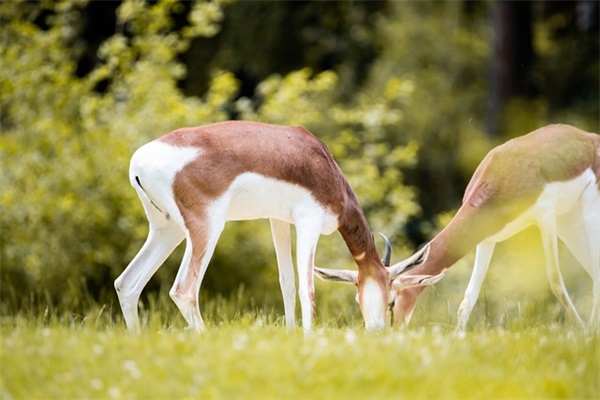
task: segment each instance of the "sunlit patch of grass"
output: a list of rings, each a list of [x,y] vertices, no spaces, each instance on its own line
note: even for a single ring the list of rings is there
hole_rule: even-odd
[[[110,306],[97,306],[84,316],[62,315],[28,315],[4,316],[1,328],[1,368],[0,395],[4,398],[193,398],[222,397],[264,398],[301,397],[373,398],[426,397],[495,398],[538,397],[599,398],[600,394],[600,335],[587,335],[568,324],[557,323],[535,326],[525,323],[493,328],[478,325],[465,335],[456,335],[451,324],[416,324],[406,331],[387,330],[377,333],[366,333],[358,321],[349,327],[324,315],[317,323],[314,333],[305,337],[300,329],[287,332],[279,313],[260,310],[241,312],[235,310],[235,303],[217,300],[205,306],[208,329],[203,335],[185,331],[180,317],[157,297],[141,313],[146,322],[140,336],[130,335],[119,318],[113,318]]]

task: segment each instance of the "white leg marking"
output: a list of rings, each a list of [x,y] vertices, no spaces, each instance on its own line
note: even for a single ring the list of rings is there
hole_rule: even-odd
[[[481,287],[487,273],[489,267],[496,243],[488,240],[480,243],[477,247],[473,271],[464,296],[458,311],[458,320],[457,331],[461,332],[465,330],[472,310],[476,303],[480,292]]]
[[[289,331],[295,327],[295,315],[296,291],[294,269],[292,258],[290,227],[289,223],[274,219],[270,219],[272,233],[278,265],[280,287],[282,292],[284,305],[286,326]]]

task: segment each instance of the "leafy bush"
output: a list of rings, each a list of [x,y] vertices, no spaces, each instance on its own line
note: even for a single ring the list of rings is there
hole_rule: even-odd
[[[400,168],[415,164],[416,142],[392,150],[379,133],[378,118],[362,114],[362,121],[348,119],[357,110],[347,110],[336,101],[337,74],[331,71],[315,74],[307,69],[269,77],[259,85],[260,102],[243,98],[235,100],[240,85],[232,74],[225,71],[214,71],[207,91],[202,98],[183,95],[177,83],[187,73],[178,58],[194,36],[216,34],[222,14],[219,2],[195,2],[188,15],[189,23],[179,29],[173,28],[172,13],[181,5],[176,1],[165,0],[150,4],[133,0],[123,2],[117,11],[118,22],[124,29],[106,40],[98,50],[101,63],[83,78],[76,74],[77,30],[71,22],[78,20],[83,2],[3,3],[2,62],[0,85],[2,89],[2,134],[0,138],[2,235],[2,304],[6,311],[30,302],[30,297],[62,307],[74,307],[87,291],[96,299],[113,302],[112,281],[139,250],[147,232],[145,217],[134,192],[128,185],[127,171],[129,158],[137,146],[175,128],[196,125],[227,119],[234,110],[243,118],[307,126],[327,142],[351,181],[379,231],[401,223],[418,210],[413,191],[403,186]],[[262,225],[258,236],[254,225],[246,223],[226,229],[204,284],[208,292],[234,293],[240,284],[270,289],[255,291],[262,301],[279,297],[268,224]],[[173,257],[150,286],[168,288],[179,260]],[[320,250],[328,265],[347,251],[339,241]],[[41,28],[40,17],[49,25]]]
[[[492,143],[483,132],[491,36],[485,3],[389,2],[384,5],[354,7],[354,3],[336,5],[316,18],[334,29],[322,38],[315,29],[298,33],[312,44],[305,54],[307,68],[287,69],[266,77],[253,91],[243,91],[235,75],[218,64],[238,67],[256,48],[248,44],[240,54],[233,48],[223,48],[220,57],[204,62],[212,68],[202,96],[191,96],[180,89],[190,73],[183,62],[194,39],[217,35],[227,12],[238,5],[224,0],[184,2],[177,0],[125,0],[117,7],[115,32],[97,47],[98,62],[88,71],[78,70],[78,60],[86,49],[80,38],[86,0],[39,1],[7,1],[0,3],[0,311],[13,314],[25,306],[54,306],[67,311],[94,302],[115,303],[112,282],[139,250],[147,234],[147,222],[126,174],[130,157],[137,147],[175,128],[237,118],[305,126],[326,142],[357,194],[373,230],[385,232],[393,239],[396,260],[408,254],[414,244],[408,244],[406,222],[414,216],[435,222],[435,215],[421,215],[421,210],[447,210],[457,205],[466,181]],[[237,297],[241,289],[250,300],[236,303],[252,308],[253,304],[280,307],[275,258],[266,221],[228,224],[204,281],[202,296]],[[587,89],[590,100],[581,111],[571,108],[552,110],[544,99],[517,99],[508,105],[511,135],[559,118],[586,128],[597,111],[597,92]],[[430,290],[431,303],[447,302],[443,310],[456,308],[470,270],[469,260],[464,260],[440,286],[443,299]],[[321,238],[316,262],[319,266],[350,267],[353,263],[339,235]],[[354,310],[354,289],[328,285],[316,298],[319,302]],[[182,256],[179,248],[151,282],[149,289],[165,296]],[[537,48],[544,59],[563,60],[548,25],[538,24]],[[332,70],[317,70],[319,54],[328,53],[328,45],[336,56],[345,58]],[[280,4],[266,20],[280,23],[290,10]],[[225,36],[234,43],[255,25]],[[272,65],[258,57],[260,75]],[[253,16],[265,12],[259,4],[250,6]],[[440,224],[430,223],[425,236],[434,234]],[[248,17],[238,10],[231,25]],[[490,295],[490,309],[504,301]],[[334,20],[338,10],[348,11],[346,17]],[[269,35],[269,43],[281,43]],[[406,182],[420,187],[421,194]],[[588,75],[597,61],[586,68]],[[268,48],[260,46],[261,57]]]
[[[201,3],[192,10],[191,24],[180,32],[171,32],[169,12],[178,2],[162,1],[152,6],[135,1],[125,1],[119,9],[119,21],[127,27],[128,36],[117,34],[106,41],[99,50],[103,62],[86,77],[78,77],[75,70],[76,47],[72,46],[75,33],[69,23],[77,18],[82,2],[65,1],[42,3],[3,3],[2,62],[0,84],[3,89],[2,104],[2,134],[0,138],[2,230],[2,303],[17,306],[29,291],[59,302],[71,301],[89,290],[97,297],[107,290],[112,291],[110,283],[139,249],[147,230],[143,212],[127,179],[128,159],[137,146],[174,128],[227,119],[226,107],[237,90],[237,83],[231,74],[216,71],[204,99],[189,98],[182,95],[176,84],[186,69],[176,59],[192,35],[214,33],[214,23],[218,16],[213,4],[207,11]],[[32,22],[42,12],[50,13],[47,30]],[[94,89],[102,80],[110,81],[105,93]],[[144,15],[152,15],[152,24],[139,22]]]

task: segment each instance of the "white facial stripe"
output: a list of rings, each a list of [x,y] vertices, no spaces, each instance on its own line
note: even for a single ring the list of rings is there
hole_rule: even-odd
[[[384,298],[383,292],[377,282],[372,279],[368,279],[361,285],[360,304],[365,322],[366,330],[374,330],[383,328],[385,324],[385,319],[387,303]]]

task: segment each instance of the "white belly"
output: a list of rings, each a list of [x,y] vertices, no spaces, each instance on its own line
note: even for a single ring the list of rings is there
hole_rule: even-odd
[[[544,225],[544,217],[550,210],[554,216],[559,216],[567,213],[576,207],[582,207],[583,195],[584,191],[590,190],[598,192],[597,187],[596,177],[591,169],[587,169],[584,173],[569,181],[561,182],[556,182],[548,184],[534,205],[516,219],[507,224],[502,230],[489,238],[487,239],[496,242],[501,242],[513,236],[522,230],[534,224]]]
[[[301,220],[310,220],[321,225],[321,233],[330,234],[338,228],[338,220],[336,215],[316,201],[309,191],[300,186],[260,175],[255,173],[244,173],[236,178],[227,191],[217,202],[227,207],[227,220],[250,220],[268,218],[273,218],[292,223],[296,223]]]

